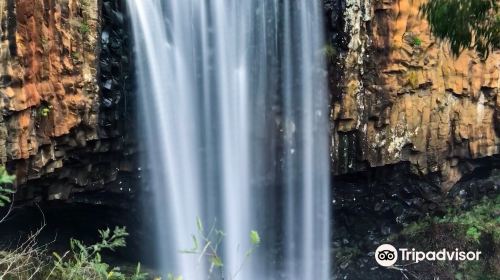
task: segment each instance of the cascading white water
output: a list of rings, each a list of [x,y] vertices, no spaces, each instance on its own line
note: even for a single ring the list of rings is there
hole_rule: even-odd
[[[207,279],[207,270],[198,257],[179,252],[192,247],[192,234],[197,233],[196,222],[198,216],[208,225],[215,223],[225,234],[223,245],[224,279],[324,279],[328,279],[330,270],[329,253],[329,190],[328,101],[325,88],[325,73],[322,63],[322,0],[128,0],[133,30],[137,72],[138,92],[141,108],[141,122],[147,154],[146,161],[154,194],[155,219],[157,227],[156,241],[162,273],[182,274],[186,280]],[[264,241],[249,261],[245,262],[245,251],[250,245],[248,233],[256,229]]]

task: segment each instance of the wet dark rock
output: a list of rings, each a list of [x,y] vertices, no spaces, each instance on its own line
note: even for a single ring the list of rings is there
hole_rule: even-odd
[[[479,167],[456,184],[448,194],[443,193],[435,183],[437,179],[430,175],[425,177],[413,174],[408,163],[368,169],[367,171],[348,175],[335,176],[333,180],[334,202],[332,202],[334,219],[332,226],[333,232],[333,240],[331,244],[334,252],[342,252],[349,248],[355,248],[361,254],[353,256],[347,261],[337,256],[334,259],[334,279],[366,279],[365,275],[370,275],[370,279],[401,279],[401,273],[383,268],[374,262],[373,251],[388,238],[396,234],[409,224],[421,218],[428,216],[442,216],[450,206],[457,205],[463,208],[469,208],[486,196],[493,197],[500,193],[500,160],[496,157],[489,158],[473,161],[472,164]]]
[[[125,9],[125,2],[121,0],[102,0],[102,9],[101,34],[96,34],[99,43],[98,50],[97,83],[101,88],[91,89],[101,93],[95,95],[97,104],[91,113],[98,116],[98,120],[83,120],[82,124],[59,137],[49,138],[54,146],[53,150],[41,148],[41,160],[9,163],[6,167],[17,170],[19,189],[16,198],[21,205],[32,201],[59,200],[73,201],[77,195],[80,200],[90,204],[114,204],[112,194],[107,200],[105,194],[123,191],[124,195],[132,195],[139,189],[138,178],[137,142],[135,138],[135,104],[132,92],[133,81],[130,77],[130,67],[129,28],[123,13]],[[118,180],[127,188],[114,187]],[[38,170],[44,168],[44,175],[40,176]],[[65,85],[66,92],[73,89]],[[97,200],[95,193],[103,196]],[[111,47],[113,44],[120,47]]]
[[[103,30],[101,36],[101,44],[103,45],[107,45],[109,42],[109,31],[107,30]]]

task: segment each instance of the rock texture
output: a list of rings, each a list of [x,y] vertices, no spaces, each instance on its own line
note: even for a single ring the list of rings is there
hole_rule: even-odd
[[[5,145],[0,145],[0,157],[2,161],[32,159],[30,168],[39,172],[62,167],[61,157],[56,156],[64,152],[55,150],[52,144],[52,138],[68,135],[72,129],[78,126],[84,126],[88,129],[81,132],[77,140],[81,143],[97,138],[98,88],[96,82],[96,69],[97,11],[96,2],[68,1],[55,4],[51,1],[12,1],[2,1],[3,12],[2,27],[5,27],[1,53],[2,63],[2,89],[3,127],[6,132],[2,136]]]
[[[332,91],[332,157],[335,174],[346,174],[409,161],[413,174],[438,178],[435,183],[448,191],[463,175],[488,162],[475,160],[498,154],[500,141],[500,52],[495,52],[484,62],[472,51],[467,51],[457,58],[452,56],[446,43],[437,42],[430,33],[428,25],[418,14],[423,0],[325,0],[326,20],[331,32],[329,53],[333,56],[329,68]],[[126,131],[135,131],[132,127],[123,128],[132,123],[134,99],[127,99],[130,85],[129,53],[124,6],[122,0],[0,0],[0,27],[2,35],[0,45],[0,108],[0,162],[16,172],[22,198],[66,199],[74,192],[101,190],[111,183],[119,190],[128,190],[132,184],[123,184],[123,177],[134,177],[136,166],[134,146],[126,143],[133,141]]]
[[[113,67],[113,75],[107,70],[99,71],[101,64],[114,62],[115,52],[127,53],[120,44],[115,44],[111,52],[107,47],[110,34],[101,40],[101,27],[117,22],[112,17],[120,16],[118,1],[78,0],[0,0],[1,29],[0,60],[0,106],[2,110],[0,117],[0,162],[16,172],[20,199],[68,199],[72,192],[76,192],[102,189],[104,185],[118,180],[120,172],[135,168],[127,158],[127,151],[123,145],[125,137],[114,123],[120,102],[119,95],[106,86],[108,91],[101,95],[100,80],[109,80],[120,85],[122,73],[121,54]],[[101,14],[101,3],[107,3],[106,10]],[[117,32],[123,31],[123,15],[121,28],[115,28]]]
[[[343,0],[345,10],[345,30],[349,35],[349,42],[346,51],[341,52],[340,60],[344,68],[341,91],[333,92],[332,118],[335,123],[333,138],[333,161],[337,175],[405,161],[410,162],[414,173],[421,175],[435,174],[439,176],[442,189],[447,190],[465,174],[473,170],[476,166],[474,159],[491,156],[499,153],[500,137],[500,51],[493,52],[487,60],[481,60],[474,51],[467,50],[458,57],[453,57],[446,43],[436,41],[431,34],[427,23],[418,12],[423,0]]]

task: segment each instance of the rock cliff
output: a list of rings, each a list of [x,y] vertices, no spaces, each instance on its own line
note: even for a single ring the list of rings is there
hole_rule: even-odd
[[[117,124],[118,111],[122,110],[119,89],[129,70],[124,69],[128,53],[121,44],[125,39],[123,19],[118,1],[76,0],[0,0],[1,30],[0,58],[2,62],[0,66],[0,106],[2,110],[0,117],[0,162],[16,172],[17,183],[20,187],[18,198],[25,199],[41,198],[48,199],[68,199],[71,192],[102,189],[105,185],[116,181],[121,171],[131,171],[133,165],[123,145],[125,137]],[[120,25],[114,28],[112,33],[100,31],[114,25]]]
[[[453,57],[447,44],[436,40],[431,34],[428,24],[418,11],[424,0],[347,0],[343,2],[345,48],[341,49],[338,63],[343,72],[341,79],[334,82],[341,83],[340,90],[334,91],[331,117],[334,122],[333,143],[333,164],[338,175],[406,161],[411,163],[412,172],[423,176],[431,174],[436,175],[442,188],[447,191],[464,175],[478,166],[474,159],[488,157],[499,153],[500,137],[500,52],[496,51],[485,60],[481,60],[474,51],[466,50],[458,57]]]
[[[332,92],[332,160],[336,176],[409,161],[412,174],[420,176],[434,175],[444,190],[450,189],[459,179],[479,166],[489,164],[487,160],[480,160],[500,153],[500,52],[495,52],[486,60],[482,60],[472,51],[466,51],[458,57],[453,57],[446,43],[436,41],[430,33],[428,24],[419,14],[419,7],[425,0],[325,0],[327,25],[330,32],[328,50],[331,61],[329,68]],[[0,73],[0,163],[16,171],[21,198],[67,199],[71,192],[98,191],[112,186],[118,190],[129,190],[134,183],[124,184],[126,178],[136,178],[135,145],[127,145],[134,140],[123,126],[131,123],[133,102],[126,99],[131,85],[127,42],[128,33],[122,0],[0,0],[1,58]]]

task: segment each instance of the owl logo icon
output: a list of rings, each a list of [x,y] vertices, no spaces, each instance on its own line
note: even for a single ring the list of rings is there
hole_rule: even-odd
[[[393,246],[389,244],[382,244],[376,249],[375,254],[375,259],[378,264],[385,267],[393,266],[397,261],[398,260],[397,249]]]

